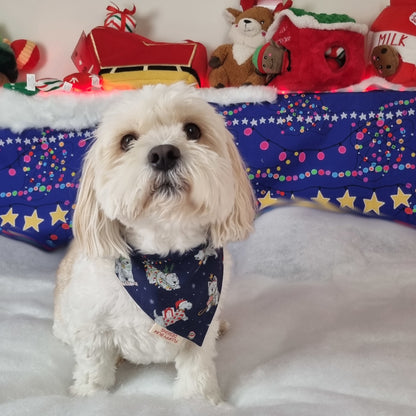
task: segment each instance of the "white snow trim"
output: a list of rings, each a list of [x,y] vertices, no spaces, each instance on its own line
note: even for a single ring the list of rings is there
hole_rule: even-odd
[[[273,87],[259,86],[242,86],[240,87],[231,87],[218,89],[214,88],[203,88],[198,90],[198,92],[202,98],[211,103],[226,105],[237,103],[256,103],[267,102],[272,103],[276,101],[277,97],[277,92]]]
[[[102,92],[80,94],[67,92],[59,92],[40,93],[34,96],[29,96],[0,87],[0,128],[8,128],[17,134],[28,128],[40,128],[45,127],[68,130],[90,128],[98,124],[104,111],[123,96],[137,94],[137,90]],[[276,100],[277,92],[271,87],[246,86],[245,87],[217,89],[210,88],[202,89],[197,89],[198,94],[208,102],[223,105],[234,103],[247,103],[272,102]]]
[[[34,128],[49,127],[55,129],[82,129],[96,125],[100,119],[103,112],[113,102],[127,92],[105,93],[105,92],[82,94],[76,94],[63,92],[57,93],[52,92],[33,96],[27,96],[17,92],[2,88],[0,91],[0,128],[8,128],[17,133],[29,128]]]
[[[381,77],[377,76],[373,76],[366,79],[357,84],[352,85],[344,88],[339,89],[333,92],[362,92],[376,90],[404,91],[416,91],[416,87],[406,87],[400,84],[392,83]]]
[[[298,16],[293,13],[289,8],[276,14],[274,21],[266,33],[266,41],[270,41],[277,30],[283,18],[286,16],[290,19],[293,24],[300,29],[306,29],[304,28],[323,30],[345,30],[359,33],[365,36],[368,32],[368,25],[352,22],[326,23],[319,23],[313,16],[309,15]]]

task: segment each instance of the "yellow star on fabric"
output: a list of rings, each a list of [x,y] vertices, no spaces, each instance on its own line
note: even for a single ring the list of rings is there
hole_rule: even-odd
[[[54,225],[59,221],[66,223],[66,219],[65,217],[68,212],[68,210],[62,210],[59,204],[56,206],[56,210],[52,212],[50,212],[51,220],[51,224]]]
[[[357,197],[351,196],[350,197],[349,190],[347,189],[342,197],[338,198],[337,199],[337,200],[340,204],[341,208],[348,208],[355,209],[354,203],[356,198]]]
[[[270,206],[276,205],[277,201],[277,198],[272,198],[270,192],[269,190],[263,198],[258,198],[258,200],[260,203],[260,209],[263,209]]]
[[[31,216],[24,216],[25,220],[25,223],[23,229],[24,231],[30,229],[28,228],[32,228],[36,231],[39,231],[39,224],[43,222],[45,220],[43,219],[38,217],[37,210],[35,209],[32,214]]]
[[[15,227],[15,222],[19,214],[17,214],[13,213],[13,208],[11,207],[7,213],[2,215],[0,215],[0,217],[2,220],[1,226],[3,226],[7,224],[9,224],[14,227]]]
[[[373,211],[378,215],[380,215],[380,209],[385,203],[377,199],[377,196],[375,192],[373,192],[371,199],[368,199],[364,198],[363,200],[365,205],[363,213],[367,213]]]
[[[398,188],[397,193],[396,195],[391,195],[391,197],[394,203],[394,209],[398,208],[401,205],[405,205],[403,206],[409,207],[410,205],[408,201],[411,196],[411,194],[406,194],[400,189],[402,188]]]
[[[330,198],[325,198],[320,190],[319,189],[317,196],[315,197],[313,197],[310,199],[322,205],[326,205],[329,204]]]

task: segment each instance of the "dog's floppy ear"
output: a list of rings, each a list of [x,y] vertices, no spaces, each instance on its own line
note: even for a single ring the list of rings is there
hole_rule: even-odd
[[[214,246],[221,246],[230,241],[236,241],[246,238],[252,230],[254,220],[256,213],[256,200],[246,170],[244,163],[238,150],[235,145],[233,136],[226,129],[226,143],[232,167],[233,175],[235,182],[234,204],[230,214],[221,222],[211,227],[211,238]]]
[[[128,252],[127,246],[122,234],[122,228],[118,221],[109,219],[105,214],[96,197],[95,184],[96,173],[94,167],[98,160],[93,145],[87,154],[83,164],[82,172],[73,219],[73,229],[75,240],[83,252],[87,255],[93,257],[115,257]]]

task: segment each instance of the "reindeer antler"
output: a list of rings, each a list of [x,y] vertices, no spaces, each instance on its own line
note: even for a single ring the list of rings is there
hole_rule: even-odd
[[[240,0],[240,4],[243,10],[244,11],[249,9],[257,5],[257,0]]]
[[[278,4],[275,9],[274,12],[275,13],[277,13],[289,8],[292,7],[293,3],[293,1],[291,0],[283,0],[282,3]]]

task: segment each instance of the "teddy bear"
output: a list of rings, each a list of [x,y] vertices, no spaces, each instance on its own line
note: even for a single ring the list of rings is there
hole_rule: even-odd
[[[243,11],[232,8],[226,8],[225,17],[231,25],[229,32],[229,37],[233,43],[221,45],[214,50],[209,61],[210,72],[209,75],[209,82],[211,86],[216,88],[229,87],[235,87],[243,85],[264,85],[266,79],[265,75],[258,72],[255,67],[252,61],[252,56],[258,47],[265,44],[265,37],[267,30],[273,22],[274,16],[274,12],[268,8],[259,6],[255,6]]]
[[[252,57],[253,63],[258,72],[266,75],[266,84],[270,83],[275,76],[285,71],[290,71],[290,51],[278,44],[272,39],[264,45],[257,48]]]

